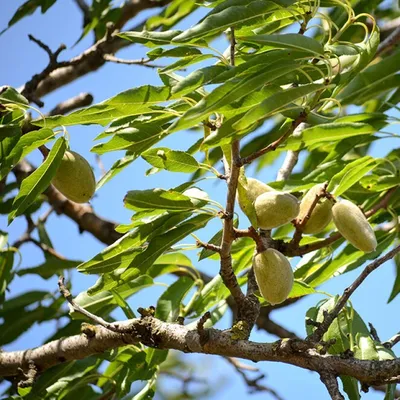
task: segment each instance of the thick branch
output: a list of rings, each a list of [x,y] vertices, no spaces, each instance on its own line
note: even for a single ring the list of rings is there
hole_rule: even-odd
[[[173,349],[187,353],[196,353],[213,354],[231,357],[235,357],[255,361],[269,361],[280,362],[323,373],[352,376],[364,383],[373,385],[382,384],[400,374],[400,360],[370,361],[320,354],[303,341],[289,339],[272,343],[260,343],[244,340],[232,340],[230,333],[214,329],[207,329],[208,342],[203,343],[197,329],[191,330],[182,325],[162,322],[150,316],[142,318],[116,322],[115,326],[127,333],[117,333],[101,326],[92,326],[90,330],[85,329],[86,333],[56,340],[33,349],[23,351],[5,352],[0,352],[0,376],[14,376],[19,374],[18,367],[28,371],[28,365],[34,364],[39,373],[63,362],[85,358],[91,355],[101,353],[111,349],[141,342],[147,346],[162,349]]]

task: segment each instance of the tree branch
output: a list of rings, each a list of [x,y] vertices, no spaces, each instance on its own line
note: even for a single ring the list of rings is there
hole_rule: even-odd
[[[330,355],[321,355],[306,342],[292,339],[287,339],[273,343],[258,343],[246,340],[235,340],[231,338],[230,332],[213,329],[206,329],[209,340],[204,344],[197,329],[189,329],[182,325],[163,322],[147,314],[141,318],[115,322],[116,326],[125,333],[114,332],[101,326],[92,326],[90,330],[86,330],[81,334],[53,341],[33,349],[22,351],[0,352],[0,376],[14,376],[19,374],[19,369],[28,370],[28,364],[33,362],[39,373],[61,363],[84,358],[94,354],[102,353],[108,350],[140,342],[147,346],[160,349],[173,349],[187,353],[200,353],[242,358],[254,361],[271,361],[289,364],[321,373],[351,376],[366,384],[373,385],[379,385],[398,376],[400,372],[400,359],[381,361],[369,361]]]
[[[324,374],[320,374],[320,378],[326,387],[330,395],[332,400],[345,400],[345,398],[341,395],[336,377],[334,375],[327,373],[322,373]]]
[[[60,103],[49,112],[49,116],[59,115],[63,115],[68,113],[76,109],[88,106],[93,103],[93,96],[89,93],[80,93],[80,94],[65,101]]]
[[[279,138],[264,148],[257,151],[247,157],[241,159],[241,164],[244,165],[248,164],[256,159],[269,152],[273,151],[291,135],[297,127],[300,124],[306,120],[307,116],[306,112],[302,112],[292,123],[288,130]]]
[[[400,250],[400,245],[393,249],[384,256],[380,258],[375,260],[367,266],[351,285],[345,289],[342,295],[339,299],[334,308],[330,312],[325,315],[323,320],[310,337],[310,339],[316,342],[320,341],[327,330],[333,321],[338,315],[339,313],[346,304],[349,298],[368,276],[372,272],[387,261],[395,256]]]
[[[286,155],[285,159],[281,167],[278,172],[277,176],[276,181],[286,181],[291,176],[292,172],[298,161],[300,151],[295,151],[289,150]],[[305,128],[308,126],[306,123],[302,122],[295,128],[292,135],[293,137],[300,136]]]

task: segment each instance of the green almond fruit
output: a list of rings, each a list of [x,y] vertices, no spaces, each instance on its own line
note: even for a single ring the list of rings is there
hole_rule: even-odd
[[[332,218],[332,202],[325,198],[321,198],[313,210],[309,219],[303,229],[303,233],[308,234],[315,234],[319,233],[324,230],[327,225],[331,222]],[[324,186],[324,184],[317,184],[309,190],[303,198],[300,204],[300,211],[298,217],[299,220],[303,220],[315,199],[317,194]]]
[[[52,181],[52,184],[68,199],[77,203],[87,203],[92,197],[96,188],[96,181],[92,169],[86,159],[79,154],[73,151],[66,151],[63,157],[55,176]]]
[[[292,289],[294,281],[294,275],[290,264],[287,258],[280,252],[274,249],[267,249],[266,251],[256,254],[253,260],[253,267],[257,283],[259,287],[262,297],[272,305],[281,303],[286,300]]]
[[[246,182],[245,190],[238,190],[238,202],[241,209],[247,216],[249,212],[249,207],[253,207],[253,204],[257,197],[264,193],[271,191],[276,191],[273,188],[254,178],[246,178],[247,184]]]
[[[342,200],[339,202],[335,203],[332,208],[333,220],[336,227],[343,237],[349,241],[354,247],[367,253],[374,251],[377,246],[377,241],[373,229],[360,209],[350,201],[346,200]]]
[[[254,203],[255,212],[257,217],[258,228],[269,230],[285,224],[296,218],[299,212],[299,203],[296,197],[290,194],[276,191],[273,191],[264,193],[257,197]]]

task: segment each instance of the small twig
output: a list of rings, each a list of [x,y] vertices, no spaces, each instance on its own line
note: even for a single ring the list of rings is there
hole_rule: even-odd
[[[131,60],[122,59],[114,56],[110,54],[104,54],[103,57],[105,61],[128,65],[141,65],[150,68],[162,68],[164,67],[160,65],[148,64],[152,61],[150,60],[152,59],[146,58]]]
[[[106,173],[107,172],[105,167],[99,154],[95,154],[95,159],[100,170],[102,178],[105,175]]]
[[[64,257],[51,247],[47,246],[46,244],[42,243],[35,239],[31,237],[26,241],[34,244],[38,247],[43,251],[48,253],[53,256],[61,260],[66,260],[66,258]]]
[[[369,327],[370,329],[370,333],[374,340],[380,342],[381,342],[381,341],[378,334],[376,329],[375,328],[372,323],[368,322]]]
[[[91,20],[90,13],[90,9],[85,0],[74,0],[75,2],[82,12],[84,18],[83,19],[83,26],[85,27]]]
[[[362,283],[368,276],[372,272],[387,261],[395,256],[400,250],[400,245],[393,249],[384,256],[374,261],[368,265],[350,286],[346,288],[336,304],[332,311],[326,314],[320,326],[310,335],[309,339],[316,342],[320,341],[322,337],[328,329],[331,324],[345,305],[350,297],[354,292]]]
[[[50,116],[59,115],[63,115],[68,113],[73,110],[83,107],[88,106],[93,103],[93,96],[89,93],[82,93],[65,101],[60,103],[47,114]]]
[[[19,368],[19,370],[23,378],[18,383],[18,387],[21,388],[25,388],[33,386],[34,383],[38,375],[38,370],[34,362],[33,361],[29,361],[28,365],[28,369],[26,373],[23,369]]]
[[[364,213],[367,218],[368,218],[373,215],[378,211],[381,209],[387,209],[388,206],[391,198],[396,190],[399,188],[397,186],[388,190],[385,195],[381,198],[377,204],[369,210]]]
[[[396,45],[397,45],[400,39],[400,27],[398,26],[384,41],[379,44],[381,45],[379,45],[375,56],[381,55],[389,50]]]
[[[76,312],[80,313],[88,318],[94,322],[114,332],[122,333],[121,329],[116,325],[109,323],[103,319],[91,313],[76,303],[73,299],[71,294],[64,284],[64,277],[60,275],[58,282],[59,290],[63,297],[68,301],[71,306]]]
[[[266,248],[265,244],[261,235],[259,234],[258,233],[254,227],[250,227],[247,229],[238,229],[234,228],[234,231],[235,239],[243,237],[249,237],[253,239],[256,244],[257,250],[258,253],[263,252]]]
[[[326,387],[330,395],[332,400],[345,400],[345,399],[341,393],[340,394],[338,383],[336,378],[333,374],[327,373],[320,373],[320,378]]]
[[[256,368],[252,368],[242,363],[235,358],[231,357],[224,357],[235,369],[242,377],[244,381],[248,387],[250,393],[261,392],[265,392],[269,393],[274,396],[276,400],[283,400],[276,391],[258,382],[266,377],[263,373],[260,373],[260,370]],[[253,372],[257,372],[260,374],[253,379],[248,377],[244,370],[249,370]]]
[[[292,134],[299,124],[305,121],[307,117],[307,113],[303,110],[295,120],[293,120],[291,125],[283,135],[279,138],[264,148],[257,151],[247,157],[241,159],[241,164],[244,165],[248,164],[256,159],[269,152],[276,150],[281,143],[282,143]]]
[[[286,181],[290,176],[292,172],[298,161],[299,151],[288,150],[284,161],[281,168],[279,169],[276,180],[279,181]],[[309,125],[303,122],[297,126],[292,135],[293,137],[300,136],[305,128]]]
[[[399,332],[390,339],[382,344],[387,348],[391,348],[395,346],[396,344],[400,342],[400,332]]]
[[[35,92],[40,82],[45,78],[49,76],[51,72],[58,68],[69,63],[58,62],[57,59],[59,55],[67,47],[63,44],[61,44],[58,49],[54,52],[45,44],[41,41],[32,35],[28,35],[29,39],[34,42],[40,47],[48,54],[49,58],[49,62],[46,68],[40,73],[33,76],[30,81],[25,84],[24,88],[21,93],[24,96],[30,101],[34,102],[36,104],[40,107],[43,107],[44,103],[36,96]]]
[[[198,240],[196,242],[197,247],[201,247],[208,250],[215,252],[220,253],[221,249],[220,246],[215,245],[210,243],[200,242],[202,241]]]
[[[301,240],[304,228],[311,216],[311,215],[318,203],[321,198],[327,196],[326,189],[329,183],[325,183],[321,188],[316,194],[314,199],[306,213],[303,219],[299,220],[298,218],[295,222],[296,229],[292,240],[289,245],[294,248],[298,248],[298,246]]]

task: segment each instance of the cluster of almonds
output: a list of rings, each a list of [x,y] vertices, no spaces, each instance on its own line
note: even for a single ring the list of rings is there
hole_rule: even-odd
[[[245,187],[245,191],[238,191],[238,201],[243,212],[248,216],[255,212],[258,228],[268,230],[279,227],[296,219],[301,222],[307,215],[317,195],[323,188],[323,184],[315,185],[306,193],[301,202],[293,195],[278,191],[254,178],[247,178]],[[377,243],[374,232],[361,210],[354,204],[346,199],[333,203],[332,198],[320,198],[303,228],[303,233],[310,234],[316,234],[322,232],[332,220],[338,230],[354,247],[367,253],[375,250]],[[292,288],[294,279],[292,268],[286,257],[277,250],[270,248],[260,253],[256,254],[253,260],[253,266],[257,282],[262,296],[271,304],[279,304],[287,298]]]
[[[70,200],[77,203],[86,203],[91,199],[95,191],[96,183],[93,172],[87,160],[79,154],[73,151],[66,151],[64,154],[55,176],[52,181],[52,184],[66,197]]]

